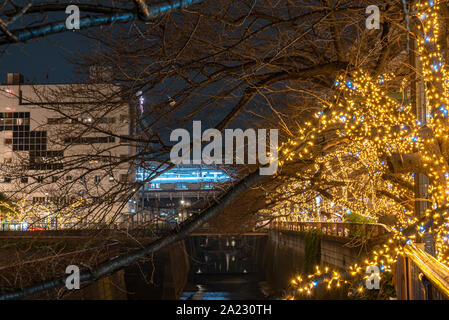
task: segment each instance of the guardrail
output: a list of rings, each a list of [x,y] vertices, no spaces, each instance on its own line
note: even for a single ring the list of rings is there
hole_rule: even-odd
[[[365,224],[357,223],[335,222],[296,222],[274,221],[270,225],[270,229],[276,229],[289,231],[304,232],[314,229],[319,230],[326,235],[342,237],[349,237],[350,235],[354,235],[358,232],[368,237],[375,237],[384,235],[390,232],[387,226],[380,224]]]

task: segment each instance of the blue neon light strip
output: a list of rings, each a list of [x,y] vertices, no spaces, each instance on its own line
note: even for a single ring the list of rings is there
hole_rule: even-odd
[[[211,182],[230,181],[230,176],[225,173],[221,171],[215,170],[207,170],[207,176],[201,176],[201,172],[198,168],[194,168],[190,169],[182,168],[182,173],[180,173],[178,168],[174,168],[162,174],[156,178],[150,181],[153,183],[166,183],[187,182],[192,183]],[[144,175],[141,168],[136,175],[136,181],[142,181]],[[187,171],[193,171],[196,173],[190,173]],[[150,175],[149,174],[145,176],[147,179]]]

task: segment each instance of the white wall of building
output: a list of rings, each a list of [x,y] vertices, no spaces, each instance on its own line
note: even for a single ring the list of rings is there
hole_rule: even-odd
[[[96,220],[106,212],[108,217],[126,215],[133,210],[131,204],[120,201],[113,201],[112,205],[106,208],[105,194],[118,193],[126,189],[126,181],[134,181],[134,168],[128,160],[130,155],[135,154],[135,148],[122,138],[133,134],[131,130],[132,114],[130,106],[125,103],[118,102],[105,107],[98,103],[95,86],[84,91],[83,85],[69,85],[0,85],[0,174],[0,192],[16,199],[22,199],[26,197],[29,204],[40,202],[44,204],[58,203],[97,198],[98,208],[91,213],[90,217],[97,216]],[[55,157],[55,150],[63,153],[62,160]],[[107,88],[98,89],[99,96],[104,96],[104,92]],[[30,133],[23,133],[28,123]],[[126,159],[124,164],[112,164]],[[63,169],[55,164],[62,161]],[[30,167],[33,154],[34,167]],[[44,163],[54,163],[51,168]],[[26,112],[30,114],[29,121],[26,117]],[[11,114],[20,117],[10,118]],[[48,104],[48,102],[57,102],[57,104]],[[89,93],[83,97],[83,92]]]

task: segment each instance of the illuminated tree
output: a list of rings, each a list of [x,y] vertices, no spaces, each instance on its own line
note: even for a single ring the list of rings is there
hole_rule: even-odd
[[[449,198],[448,109],[449,97],[448,90],[449,74],[441,52],[439,16],[441,1],[429,1],[418,4],[414,18],[420,19],[413,37],[417,37],[418,53],[423,67],[417,71],[424,81],[426,90],[427,123],[421,123],[416,117],[410,102],[406,101],[408,83],[402,78],[400,87],[403,99],[394,99],[391,95],[397,77],[393,74],[373,76],[362,70],[350,72],[339,77],[335,82],[336,93],[332,102],[325,104],[322,111],[315,114],[315,121],[306,122],[298,131],[299,138],[292,139],[280,149],[289,161],[311,160],[313,164],[308,171],[299,173],[303,180],[294,180],[279,190],[280,193],[290,192],[298,195],[288,200],[293,205],[292,216],[302,219],[311,214],[303,197],[323,196],[342,217],[354,213],[377,219],[386,215],[394,217],[392,225],[393,235],[383,246],[381,250],[376,251],[365,261],[365,265],[380,265],[382,270],[390,272],[398,254],[402,253],[406,244],[418,240],[426,231],[433,230],[435,237],[437,259],[445,264],[449,263],[448,228]],[[424,174],[430,178],[429,199],[430,204],[423,219],[413,215],[414,196],[413,192],[414,176],[417,172]],[[329,276],[324,280],[329,286],[347,281],[338,272],[318,269],[315,275],[308,277],[304,283],[300,277],[291,281],[300,293],[309,293],[323,274],[329,272]],[[365,272],[364,266],[351,266],[350,275],[357,276]],[[284,202],[271,208],[271,213],[281,212]],[[323,143],[330,146],[323,148]]]

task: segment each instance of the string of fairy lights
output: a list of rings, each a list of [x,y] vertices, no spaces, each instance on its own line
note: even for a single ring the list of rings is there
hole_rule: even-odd
[[[421,65],[421,74],[425,84],[427,110],[426,123],[419,122],[406,98],[407,81],[403,80],[401,86],[402,99],[393,98],[388,91],[396,79],[394,74],[375,77],[361,70],[339,76],[335,82],[334,103],[327,104],[323,110],[315,114],[315,121],[308,121],[299,129],[298,137],[282,144],[278,153],[284,157],[280,163],[307,159],[315,163],[300,173],[302,178],[281,187],[271,195],[273,199],[280,194],[292,194],[292,197],[264,211],[283,217],[278,219],[287,221],[317,218],[316,210],[311,210],[309,199],[319,196],[324,198],[322,206],[336,213],[344,220],[353,213],[376,221],[382,216],[390,216],[396,219],[392,235],[379,249],[372,252],[362,265],[352,265],[347,272],[352,278],[351,284],[359,293],[365,291],[359,279],[366,278],[366,266],[377,265],[382,272],[390,272],[399,255],[404,255],[404,246],[420,237],[431,227],[435,237],[436,259],[445,264],[449,264],[449,183],[449,170],[447,162],[449,158],[449,76],[440,45],[439,4],[443,1],[431,0],[417,3],[415,13],[421,24],[416,35],[418,46],[417,50]],[[420,155],[413,161],[420,161],[425,174],[429,177],[429,200],[431,204],[426,211],[426,218],[432,221],[430,227],[413,215],[413,200],[414,168],[395,174],[396,179],[385,179],[390,172],[388,160],[399,154]],[[316,272],[304,277],[300,275],[291,280],[294,293],[287,295],[286,299],[311,293],[317,285],[324,282],[329,290],[349,283],[340,271],[316,266]],[[320,171],[320,185],[329,187],[324,195],[303,177],[315,177]],[[323,137],[332,136],[334,144],[326,150],[323,145]],[[416,230],[412,234],[403,232],[411,229]],[[291,216],[286,217],[287,207]]]
[[[58,217],[58,223],[61,227],[67,224],[72,225],[80,222],[82,217],[83,208],[91,203],[93,199],[83,198],[75,200],[71,203],[61,208],[51,202],[30,204],[27,196],[26,196],[17,201],[4,201],[0,203],[0,224],[14,225],[14,222],[25,222],[29,226],[33,226],[34,222],[38,224],[50,218]]]

